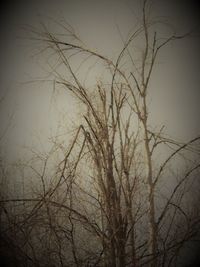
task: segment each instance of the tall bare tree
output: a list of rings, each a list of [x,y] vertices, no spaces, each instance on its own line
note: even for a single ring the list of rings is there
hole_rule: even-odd
[[[57,65],[52,68],[54,88],[62,87],[75,98],[82,109],[77,127],[67,150],[59,142],[55,142],[51,153],[46,157],[37,156],[41,163],[39,170],[32,162],[28,165],[41,182],[41,188],[30,197],[10,198],[1,201],[5,206],[14,203],[22,202],[30,206],[21,220],[17,218],[18,231],[26,237],[26,257],[34,264],[45,266],[39,251],[36,247],[39,241],[45,245],[47,255],[56,254],[52,258],[57,266],[103,266],[107,267],[142,266],[175,266],[180,254],[186,243],[197,236],[200,219],[198,209],[192,211],[187,206],[187,191],[193,181],[197,176],[200,165],[199,160],[192,155],[198,152],[199,136],[185,143],[180,143],[165,136],[163,132],[163,127],[157,132],[152,130],[149,120],[148,98],[151,79],[156,61],[160,51],[171,42],[186,38],[188,34],[180,35],[172,34],[165,38],[160,38],[156,30],[156,21],[151,20],[148,16],[148,1],[144,0],[142,23],[127,39],[116,60],[112,60],[84,46],[69,24],[65,28],[68,40],[50,32],[46,26],[42,23],[42,31],[31,29],[31,39],[44,45],[46,51],[50,52]],[[86,59],[93,58],[107,70],[107,76],[106,81],[98,81],[92,89],[86,86],[81,79],[81,67],[88,68]],[[194,159],[189,165],[185,172],[179,173],[173,180],[177,180],[172,191],[162,198],[157,196],[163,194],[162,186],[163,181],[172,175],[169,166],[180,154]],[[50,158],[59,148],[64,154],[63,159],[50,177],[47,171]],[[156,149],[165,146],[170,146],[172,150],[163,161],[155,161]],[[139,41],[141,48],[139,59],[135,59],[132,52],[133,44]],[[81,65],[76,72],[74,66],[78,57],[81,61]],[[123,65],[125,59],[129,59],[128,68]],[[190,162],[184,156],[184,161]]]

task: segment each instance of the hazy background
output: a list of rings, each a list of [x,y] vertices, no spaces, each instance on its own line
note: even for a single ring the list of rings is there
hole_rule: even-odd
[[[3,141],[3,155],[12,162],[24,153],[21,146],[46,147],[48,142],[47,137],[55,134],[63,120],[66,125],[70,124],[71,117],[76,118],[73,103],[67,94],[57,98],[57,102],[52,105],[52,83],[23,83],[35,80],[39,77],[48,78],[44,69],[45,59],[32,57],[34,49],[30,47],[26,40],[21,39],[24,34],[22,28],[26,25],[38,26],[41,19],[48,25],[48,16],[60,22],[64,20],[71,24],[85,44],[112,59],[116,58],[123,45],[119,32],[119,28],[124,40],[135,24],[139,23],[143,1],[126,0],[96,1],[89,0],[83,1],[79,0],[39,1],[20,1],[14,3],[8,1],[6,5],[1,6],[1,36],[0,53],[1,59],[0,68],[1,72],[0,81],[1,94],[6,96],[0,107],[1,135],[10,124]],[[182,1],[163,0],[159,1],[152,1],[152,15],[166,17],[167,21],[173,25],[178,32],[183,33],[195,28],[195,37],[179,41],[166,47],[161,54],[156,65],[151,83],[150,114],[153,125],[166,125],[167,133],[176,138],[183,141],[193,137],[200,132],[199,113],[200,85],[200,72],[199,33],[199,7],[196,1]],[[99,72],[95,73],[92,78],[97,79]],[[67,118],[62,114],[68,114]]]
[[[26,33],[22,30],[27,24],[39,28],[41,19],[50,27],[48,18],[50,17],[60,22],[66,21],[71,24],[85,44],[89,47],[110,58],[115,59],[123,46],[119,30],[125,40],[129,33],[140,20],[143,1],[125,0],[104,0],[100,1],[94,0],[62,0],[52,1],[48,0],[38,1],[25,1],[19,0],[14,3],[11,1],[1,7],[0,22],[1,22],[0,63],[0,97],[5,97],[0,104],[0,117],[1,125],[0,129],[2,157],[12,163],[19,159],[26,157],[27,147],[46,151],[52,145],[49,138],[57,134],[64,134],[69,131],[73,121],[78,120],[77,111],[71,98],[67,93],[61,93],[52,99],[53,84],[52,77],[47,76],[47,72],[44,68],[47,58],[33,57],[36,51],[26,39]],[[200,109],[199,101],[200,97],[200,59],[199,46],[200,42],[199,15],[200,10],[197,1],[155,0],[152,4],[152,16],[165,17],[168,22],[173,25],[178,33],[182,34],[194,28],[194,36],[168,45],[161,53],[154,70],[150,91],[150,118],[153,126],[158,127],[164,124],[169,135],[181,141],[185,141],[200,134],[200,125],[199,121]],[[97,79],[102,70],[95,69],[90,79],[91,84]],[[44,82],[30,82],[38,79],[51,80]],[[164,36],[169,32],[163,30],[160,34]],[[55,26],[51,29],[55,32],[60,28]]]

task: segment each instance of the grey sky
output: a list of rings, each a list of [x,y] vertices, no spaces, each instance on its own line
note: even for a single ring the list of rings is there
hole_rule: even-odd
[[[15,4],[8,4],[2,9],[1,24],[1,35],[3,42],[1,42],[1,95],[10,88],[6,99],[1,109],[2,130],[6,125],[10,113],[14,113],[12,128],[8,131],[6,139],[6,150],[10,158],[16,159],[21,145],[36,145],[32,140],[33,132],[40,135],[44,145],[47,136],[58,126],[58,120],[62,118],[51,107],[50,83],[35,85],[22,85],[18,83],[24,80],[32,79],[37,76],[43,75],[43,70],[34,59],[29,60],[30,50],[24,45],[22,40],[15,40],[16,36],[20,36],[22,25],[38,25],[38,15],[48,23],[46,17],[50,16],[58,21],[63,18],[72,25],[84,42],[90,47],[111,58],[115,58],[122,47],[122,44],[117,25],[125,38],[140,18],[142,1],[121,0],[102,1],[88,0],[84,1],[78,0],[69,1],[65,0],[53,1],[46,0],[42,1],[19,1]],[[192,137],[200,132],[199,116],[200,82],[200,70],[199,37],[179,41],[168,46],[162,53],[157,63],[151,84],[150,113],[153,125],[165,124],[168,133],[181,140]],[[195,1],[182,1],[163,0],[159,1],[152,1],[152,15],[164,17],[181,33],[185,32],[199,25],[198,16],[198,7]],[[66,95],[57,102],[59,110],[65,110],[71,116],[73,109],[73,104]],[[199,34],[199,28],[195,31]],[[94,75],[98,76],[98,70]],[[165,31],[160,33],[165,35]]]

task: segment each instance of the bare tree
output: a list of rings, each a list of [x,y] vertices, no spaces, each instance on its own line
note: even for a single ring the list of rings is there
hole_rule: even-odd
[[[144,1],[142,23],[130,36],[124,45],[116,60],[112,60],[84,46],[68,24],[65,28],[68,40],[50,32],[46,26],[42,23],[42,31],[31,29],[31,39],[44,45],[45,51],[50,52],[53,59],[58,64],[51,67],[54,78],[54,88],[62,87],[76,99],[82,110],[80,121],[75,130],[67,150],[56,140],[51,151],[46,157],[37,156],[41,164],[39,168],[32,162],[27,165],[40,180],[41,186],[32,196],[28,197],[3,199],[1,203],[12,206],[12,203],[23,203],[30,206],[22,219],[17,217],[18,232],[26,236],[27,252],[26,256],[37,266],[50,266],[50,262],[43,262],[41,252],[37,247],[38,243],[45,245],[43,252],[58,266],[136,266],[176,266],[180,254],[186,243],[197,236],[200,220],[198,208],[192,211],[188,205],[187,191],[197,176],[200,165],[197,157],[192,155],[200,153],[197,147],[200,137],[195,138],[183,144],[168,138],[163,134],[164,126],[157,132],[153,131],[149,122],[148,97],[151,79],[158,55],[169,43],[185,38],[190,34],[178,35],[174,33],[164,39],[159,38],[156,28],[157,22],[152,20],[148,16],[148,1]],[[108,81],[99,81],[92,89],[84,85],[80,76],[81,68],[89,68],[86,61],[89,57],[96,60],[107,70]],[[184,172],[175,175],[170,168],[170,163],[174,161],[180,154],[188,167]],[[63,152],[64,157],[50,177],[48,171],[48,166],[50,159],[58,150]],[[171,147],[172,151],[166,157],[163,162],[155,162],[156,150],[165,146]],[[163,181],[172,175],[177,181],[173,189],[164,196],[162,188]],[[133,44],[142,39],[140,58],[136,60],[132,54]],[[78,56],[82,60],[81,65],[76,72],[74,65]],[[128,68],[123,65],[125,59],[129,59]],[[191,164],[189,156],[193,159]]]

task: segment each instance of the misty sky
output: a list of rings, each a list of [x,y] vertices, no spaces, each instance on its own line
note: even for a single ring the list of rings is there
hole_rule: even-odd
[[[51,107],[52,83],[24,84],[23,81],[34,80],[37,76],[45,77],[45,72],[39,61],[29,57],[34,53],[20,37],[22,27],[29,25],[38,26],[41,19],[48,24],[48,16],[60,22],[64,19],[71,24],[85,44],[112,59],[116,58],[123,45],[118,29],[126,40],[128,34],[135,24],[139,22],[141,13],[142,1],[127,0],[95,1],[68,0],[50,1],[43,1],[18,1],[14,5],[12,2],[1,8],[1,77],[0,83],[2,96],[6,93],[6,98],[1,106],[1,133],[7,125],[8,120],[12,114],[11,124],[5,139],[5,152],[14,160],[18,155],[20,145],[36,145],[33,140],[33,136],[41,135],[41,141],[45,147],[45,141],[50,134],[55,132],[62,117],[58,113],[64,110],[70,116],[74,113],[73,104],[67,95],[58,99],[56,109]],[[180,140],[187,140],[200,133],[199,113],[200,109],[199,105],[200,93],[200,68],[199,37],[197,36],[199,32],[198,7],[195,1],[182,1],[163,0],[159,1],[152,1],[152,15],[164,17],[174,26],[178,33],[183,33],[195,28],[195,36],[172,44],[165,48],[157,62],[151,83],[150,110],[150,117],[153,125],[166,125],[166,132]],[[98,71],[92,75],[97,78],[99,74]],[[66,125],[71,120],[65,120]],[[165,35],[165,31],[160,34]]]

